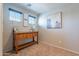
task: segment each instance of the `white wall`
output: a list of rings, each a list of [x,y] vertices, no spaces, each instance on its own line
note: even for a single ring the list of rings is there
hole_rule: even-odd
[[[24,8],[14,4],[7,4],[9,3],[3,5],[4,9],[3,7],[4,14],[3,12],[4,16],[3,20],[4,18],[3,25],[4,23],[3,28],[3,38],[4,36],[3,41],[3,45],[4,49],[3,47],[4,51],[9,51],[13,49],[13,35],[12,34],[13,26],[23,26],[23,18],[21,22],[13,22],[13,25],[12,23],[9,19],[9,10],[7,9],[12,8],[14,9],[22,12],[23,13],[29,14],[29,13],[36,16],[38,15],[36,13],[31,11],[31,13],[28,9],[24,9]]]
[[[44,14],[40,16],[39,23],[40,27],[39,32],[39,40],[44,41],[42,42],[47,42],[47,43],[56,45],[60,47],[66,48],[74,51],[79,52],[79,4],[72,4],[68,6],[66,6],[62,8],[51,10],[51,11]],[[46,26],[46,20],[49,15],[54,15],[52,14],[56,13],[60,11],[62,11],[62,28],[60,29],[47,29]]]
[[[0,4],[0,55],[2,55],[2,45],[3,33],[3,6],[4,5]]]

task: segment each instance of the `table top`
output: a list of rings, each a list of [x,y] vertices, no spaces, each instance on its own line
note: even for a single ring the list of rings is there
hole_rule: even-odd
[[[13,32],[16,33],[21,34],[19,33],[23,34],[21,33],[28,33],[26,34],[37,32],[39,31],[33,31],[31,32]]]

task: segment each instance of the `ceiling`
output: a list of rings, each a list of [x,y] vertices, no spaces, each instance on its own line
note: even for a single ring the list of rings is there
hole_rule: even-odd
[[[45,13],[50,11],[54,9],[61,8],[70,4],[66,3],[20,3],[19,5],[25,8],[28,8],[36,12],[42,14],[40,13]]]

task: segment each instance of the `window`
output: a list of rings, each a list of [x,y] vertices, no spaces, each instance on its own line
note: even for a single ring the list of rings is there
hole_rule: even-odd
[[[29,19],[28,20],[29,24],[34,25],[36,24],[36,17],[29,15]]]
[[[37,21],[36,17],[29,15],[28,20],[28,22],[34,29],[37,25]]]
[[[9,8],[9,17],[11,18],[8,18],[12,21],[20,22],[22,19],[22,12],[17,11],[13,9]]]

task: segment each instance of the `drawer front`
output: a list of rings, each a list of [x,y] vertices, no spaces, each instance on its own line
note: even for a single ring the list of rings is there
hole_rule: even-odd
[[[23,38],[26,39],[27,37],[28,39],[27,34],[23,34]]]
[[[27,38],[33,38],[33,34],[31,33],[29,34],[27,34]]]
[[[19,34],[15,35],[16,40],[20,40],[29,38],[33,38],[33,34],[31,33],[25,33],[27,34],[23,33],[25,34]]]
[[[20,35],[16,35],[16,40],[20,40],[23,39],[24,35],[22,34],[18,34]]]
[[[32,38],[33,36],[33,34],[31,33],[26,33],[28,34],[24,34],[24,38]]]

